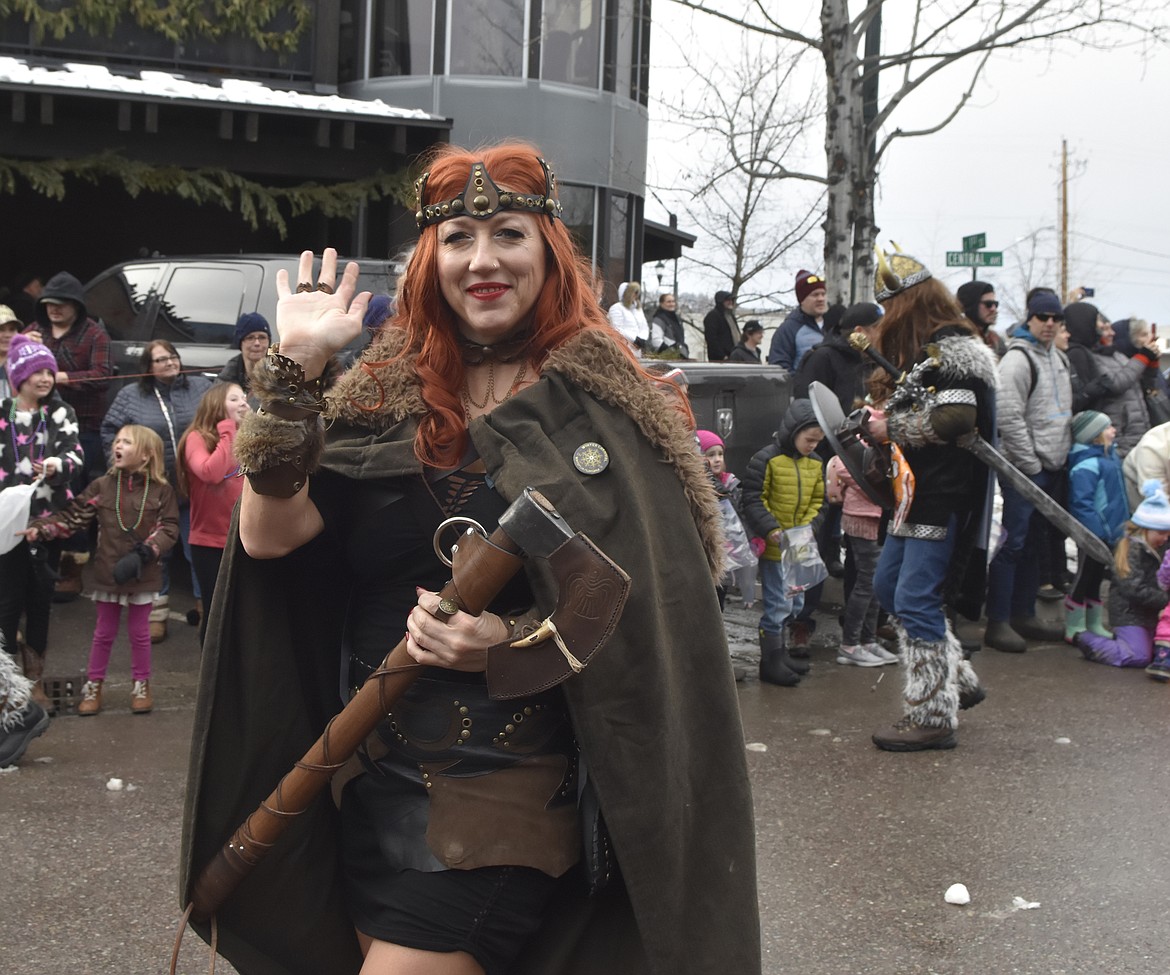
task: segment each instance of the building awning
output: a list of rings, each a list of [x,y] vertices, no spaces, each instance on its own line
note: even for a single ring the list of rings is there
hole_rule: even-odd
[[[679,230],[676,226],[665,225],[648,220],[643,220],[643,235],[642,260],[646,263],[680,258],[683,247],[692,248],[697,238],[696,236]]]
[[[449,128],[450,120],[418,110],[395,107],[377,99],[366,100],[280,89],[254,80],[223,78],[217,83],[190,80],[179,74],[145,69],[120,73],[98,64],[73,63],[51,66],[35,65],[18,58],[0,57],[0,90],[41,94],[77,95],[267,113],[402,124],[411,124]]]

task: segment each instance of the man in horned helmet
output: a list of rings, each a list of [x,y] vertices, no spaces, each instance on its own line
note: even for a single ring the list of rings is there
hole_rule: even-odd
[[[985,695],[948,622],[948,608],[978,620],[984,595],[990,483],[986,467],[955,441],[972,430],[994,431],[994,399],[997,376],[995,355],[975,334],[953,295],[916,259],[900,252],[888,255],[879,250],[874,289],[876,301],[886,309],[875,341],[879,352],[905,379],[880,370],[871,382],[873,399],[885,409],[886,419],[870,421],[874,435],[895,445],[896,505],[874,582],[881,605],[896,618],[905,679],[903,718],[872,735],[876,747],[893,752],[954,748],[958,711],[976,705]]]

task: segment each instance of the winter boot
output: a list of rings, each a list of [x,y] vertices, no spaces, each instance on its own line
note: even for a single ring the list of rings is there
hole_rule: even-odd
[[[78,704],[77,711],[78,716],[89,716],[98,714],[102,706],[102,681],[91,681],[87,680],[82,687],[82,698]]]
[[[800,675],[792,670],[786,663],[785,643],[783,634],[770,634],[760,630],[760,645],[761,655],[759,673],[761,681],[782,686],[796,686],[800,680]]]
[[[1114,634],[1103,625],[1103,606],[1099,600],[1088,600],[1086,604],[1085,628],[1094,634],[1107,639],[1114,639]]]
[[[149,631],[151,643],[161,643],[167,638],[167,624],[169,617],[169,600],[167,595],[161,595],[154,602],[149,617]]]
[[[85,552],[78,552],[66,551],[61,554],[58,570],[58,577],[54,587],[54,593],[52,599],[54,603],[66,603],[74,600],[82,593],[82,565],[89,560],[89,554]]]
[[[14,764],[21,758],[32,739],[44,733],[50,722],[49,716],[32,698],[32,682],[22,675],[14,657],[5,651],[0,640],[0,768],[5,768]]]
[[[1007,621],[989,620],[983,638],[983,643],[988,646],[1001,652],[1022,653],[1028,648],[1025,639],[1013,629]]]
[[[961,646],[949,628],[943,640],[935,641],[920,639],[901,633],[900,639],[905,675],[904,702],[907,713],[890,727],[881,729],[872,735],[872,741],[881,750],[902,752],[953,748],[957,745],[956,718],[960,703],[960,685],[970,692],[977,686],[977,679],[969,664],[963,661]]]
[[[1145,669],[1146,674],[1152,679],[1164,683],[1170,680],[1170,644],[1156,643],[1154,647],[1154,656],[1152,661]]]
[[[55,715],[57,710],[55,705],[45,692],[43,683],[44,655],[37,653],[21,640],[19,644],[22,667],[25,677],[34,682],[31,692],[32,700],[50,715]]]
[[[1064,638],[1065,642],[1073,644],[1077,634],[1086,630],[1086,604],[1074,602],[1070,597],[1066,597],[1064,605],[1066,612]]]
[[[148,680],[135,680],[132,685],[131,696],[131,711],[135,714],[142,714],[149,713],[153,707],[153,700]]]
[[[787,654],[789,658],[804,659],[809,658],[809,648],[812,630],[808,621],[804,620],[793,619],[788,622]],[[798,672],[807,673],[807,665],[805,670]]]

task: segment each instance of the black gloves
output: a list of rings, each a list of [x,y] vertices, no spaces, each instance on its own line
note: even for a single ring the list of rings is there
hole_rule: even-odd
[[[153,561],[155,557],[153,550],[142,542],[137,542],[132,551],[119,559],[113,570],[114,580],[119,586],[134,580],[140,579],[143,567]]]

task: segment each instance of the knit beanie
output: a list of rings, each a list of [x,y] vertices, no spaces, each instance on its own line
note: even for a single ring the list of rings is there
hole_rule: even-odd
[[[705,454],[708,449],[714,446],[724,446],[724,442],[718,435],[711,431],[705,430],[697,430],[696,435],[699,445],[700,452]]]
[[[1107,415],[1098,411],[1087,410],[1076,414],[1072,421],[1072,434],[1075,441],[1080,444],[1091,444],[1113,423]]]
[[[44,345],[29,338],[21,333],[12,337],[9,348],[6,366],[13,395],[19,391],[20,387],[33,373],[46,368],[52,371],[55,375],[58,371],[58,364],[52,352]]]
[[[271,339],[271,330],[268,322],[265,317],[258,313],[253,312],[242,315],[236,323],[234,335],[236,349],[241,347],[243,342],[248,335],[257,332],[264,332]]]
[[[1141,489],[1145,499],[1136,508],[1130,520],[1140,528],[1158,531],[1170,531],[1170,504],[1159,479],[1150,479],[1143,482]]]
[[[363,318],[363,327],[372,332],[380,328],[395,311],[394,299],[388,294],[378,294],[371,297],[367,310]]]
[[[803,269],[797,272],[795,283],[795,293],[798,304],[803,302],[811,293],[817,290],[826,290],[826,285],[823,277]]]
[[[1064,309],[1056,295],[1050,292],[1040,292],[1032,297],[1027,306],[1027,314],[1029,318],[1035,315],[1044,314],[1064,316]]]

